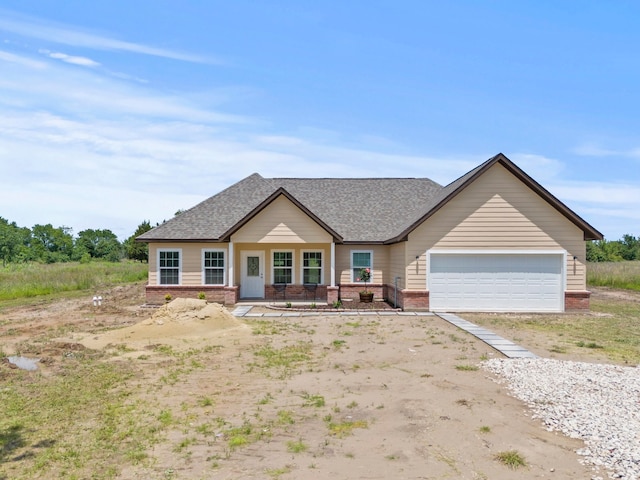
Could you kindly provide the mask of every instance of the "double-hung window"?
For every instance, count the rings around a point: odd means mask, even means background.
[[[273,283],[278,284],[293,284],[293,251],[273,251]]]
[[[178,248],[177,250],[158,250],[158,261],[159,283],[161,285],[180,285],[180,272],[181,252]]]
[[[225,250],[203,250],[203,261],[204,283],[206,285],[225,285]]]
[[[373,272],[373,251],[357,251],[355,250],[351,252],[351,269],[352,275],[351,282],[362,282],[362,279],[360,277],[360,273],[363,268],[369,268]]]
[[[304,284],[322,284],[322,251],[304,251],[302,254],[302,264],[303,271],[302,275]]]

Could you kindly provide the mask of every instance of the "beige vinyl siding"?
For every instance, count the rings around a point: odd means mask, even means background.
[[[424,289],[426,276],[425,252],[430,249],[545,250],[567,250],[567,290],[584,290],[586,286],[584,265],[585,257],[585,244],[582,231],[515,177],[501,165],[496,164],[413,232],[411,233],[407,247],[407,259],[412,262],[407,267],[408,288],[413,289]],[[420,256],[417,267],[414,261],[416,255]]]
[[[351,283],[351,253],[353,250],[364,251],[373,251],[373,274],[370,283],[383,283],[383,273],[388,271],[389,265],[389,250],[387,246],[381,245],[336,245],[336,284],[346,284]]]
[[[403,289],[405,284],[406,246],[406,242],[401,242],[387,247],[389,254],[389,267],[388,271],[385,271],[384,279],[384,283],[391,285],[394,285],[394,281],[395,277],[400,277],[398,281],[398,287]]]
[[[263,251],[265,259],[265,284],[272,284],[272,251],[292,251],[294,262],[294,275],[296,284],[302,284],[302,272],[301,268],[303,251],[319,251],[323,252],[322,261],[324,284],[329,284],[331,271],[330,268],[331,263],[330,253],[331,255],[330,243],[320,243],[302,244],[296,243],[267,245],[260,243],[240,243],[234,244],[235,258],[234,270],[235,274],[234,285],[240,284],[241,280],[240,260],[242,251]]]
[[[332,242],[332,237],[305,213],[284,196],[279,196],[232,236],[231,241],[235,243],[309,243]]]
[[[182,255],[180,259],[181,267],[181,285],[186,286],[198,286],[203,284],[202,263],[202,249],[221,249],[225,251],[225,261],[228,265],[228,244],[224,243],[149,243],[149,285],[159,285],[158,280],[158,250],[181,250]]]

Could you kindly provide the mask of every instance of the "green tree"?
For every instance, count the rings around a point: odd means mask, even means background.
[[[0,258],[4,267],[9,262],[13,262],[22,244],[18,226],[13,222],[10,224],[5,218],[0,217]]]
[[[42,225],[36,224],[32,229],[30,245],[35,256],[34,260],[42,261],[47,263],[62,262],[70,261],[73,253],[74,243],[71,229],[67,227],[59,227],[55,228],[50,224]]]
[[[636,238],[636,237],[629,234],[625,234],[619,242],[621,247],[621,253],[624,260],[640,260],[640,238]]]
[[[122,247],[116,235],[111,230],[105,229],[87,229],[80,232],[75,241],[75,258],[82,258],[83,255],[87,254],[92,258],[101,259],[115,262],[120,261],[122,254]]]
[[[150,221],[144,220],[137,228],[133,235],[126,240],[125,239],[124,246],[127,258],[143,262],[148,262],[148,244],[134,241],[136,238],[146,232],[152,229]]]

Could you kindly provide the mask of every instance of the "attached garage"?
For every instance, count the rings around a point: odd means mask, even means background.
[[[429,269],[428,274],[429,303],[431,311],[505,311],[560,312],[564,310],[565,277],[564,270],[566,255],[565,251],[489,252],[439,252],[433,251],[428,254]]]

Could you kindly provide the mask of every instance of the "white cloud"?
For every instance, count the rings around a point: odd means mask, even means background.
[[[85,57],[73,56],[66,54],[58,52],[51,52],[47,50],[40,50],[40,52],[46,55],[51,58],[61,60],[64,62],[76,65],[90,67],[96,67],[100,66],[100,63]]]
[[[26,67],[33,69],[42,69],[46,68],[46,64],[43,62],[33,60],[28,58],[4,51],[0,51],[0,60],[15,63],[20,65]]]
[[[565,168],[564,163],[558,160],[536,154],[515,153],[506,155],[530,176],[540,183],[544,183],[549,180],[556,178],[562,175]]]
[[[9,32],[23,36],[76,47],[91,48],[100,50],[121,51],[173,59],[188,62],[222,64],[218,59],[153,47],[141,44],[119,40],[110,36],[81,31],[78,27],[63,25],[28,16],[18,15],[2,9],[0,17],[0,29]]]
[[[571,201],[587,202],[599,205],[608,204],[633,205],[640,206],[640,188],[636,185],[620,183],[598,182],[577,182],[565,181],[560,184],[556,184],[553,188],[557,194]]]
[[[620,155],[624,153],[610,149],[607,149],[593,143],[586,143],[576,147],[572,149],[572,152],[579,155],[593,157],[600,157],[607,156]]]
[[[608,149],[595,144],[584,144],[572,149],[572,152],[581,155],[589,157],[625,157],[635,159],[640,158],[640,147],[623,149]]]

